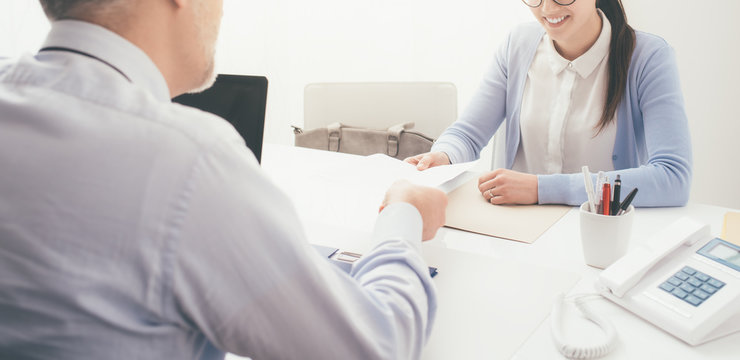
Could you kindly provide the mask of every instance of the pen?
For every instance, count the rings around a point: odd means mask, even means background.
[[[611,211],[611,215],[617,215],[618,212],[620,207],[620,200],[621,182],[620,175],[617,175],[615,181],[614,180],[613,193],[613,197]]]
[[[593,213],[597,211],[594,198],[595,197],[593,184],[588,166],[583,166],[582,169],[584,177],[584,183],[586,191],[588,197],[589,211]]]
[[[603,185],[602,195],[603,197],[602,203],[602,207],[603,215],[610,215],[611,190],[611,186],[608,181],[607,177]]]
[[[621,204],[619,213],[616,215],[622,215],[627,209],[633,200],[638,190],[639,189],[635,188],[625,197],[625,199]]]

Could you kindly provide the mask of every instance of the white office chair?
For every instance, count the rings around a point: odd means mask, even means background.
[[[343,83],[309,83],[304,90],[304,129],[311,129],[325,127],[338,121],[344,125],[371,128],[381,130],[387,129],[395,125],[412,122],[415,124],[413,130],[435,139],[439,137],[446,127],[457,119],[457,89],[453,83],[445,82],[347,82]]]

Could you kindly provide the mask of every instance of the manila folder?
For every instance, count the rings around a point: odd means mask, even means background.
[[[572,207],[560,205],[493,205],[486,201],[478,189],[478,178],[476,177],[454,190],[448,196],[448,206],[446,210],[446,221],[445,226],[471,232],[512,240],[528,243],[532,243],[569,211]]]

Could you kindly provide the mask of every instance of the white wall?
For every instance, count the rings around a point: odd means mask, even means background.
[[[3,0],[0,4],[0,57],[12,57],[24,52],[30,52],[38,49],[50,27],[42,11],[38,1],[20,0]]]
[[[289,0],[255,1],[225,0],[225,10],[217,58],[217,71],[224,73],[259,74],[268,76],[270,83],[265,139],[269,142],[291,144],[293,139],[289,124],[302,125],[302,89],[309,82],[338,81],[451,81],[457,85],[461,111],[472,95],[496,48],[511,27],[518,23],[532,20],[529,11],[520,1],[460,0],[454,2],[439,0],[380,0],[369,2],[338,0],[293,1]],[[731,1],[709,6],[706,2],[681,0],[623,0],[633,27],[663,36],[676,49],[692,134],[695,168],[692,201],[740,208],[740,189],[734,186],[734,179],[740,178],[740,165],[729,155],[734,152],[734,138],[740,134],[740,126],[733,102],[736,92],[732,85],[740,84],[740,67],[734,66],[740,54],[740,26],[732,17],[740,12],[740,3]],[[0,6],[0,56],[13,56],[23,51],[35,51],[49,28],[36,0],[3,0]]]
[[[457,85],[462,106],[473,92],[497,45],[512,25],[530,18],[528,10],[518,1],[509,1],[499,5],[487,0],[461,0],[454,2],[439,0],[383,0],[367,2],[340,0],[294,1],[280,0],[254,6],[254,2],[227,1],[218,58],[219,71],[224,72],[267,74],[270,82],[266,139],[273,142],[292,143],[290,124],[301,125],[303,120],[303,88],[307,83],[333,81],[451,81]]]

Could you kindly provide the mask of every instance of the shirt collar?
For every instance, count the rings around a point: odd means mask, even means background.
[[[608,56],[611,37],[611,26],[609,21],[600,9],[597,10],[602,20],[602,28],[599,36],[594,44],[583,54],[572,61],[563,58],[557,51],[552,41],[546,33],[543,40],[547,43],[547,52],[549,56],[550,65],[554,73],[558,74],[564,70],[572,64],[572,69],[582,78],[588,77],[596,68],[604,58]]]
[[[51,47],[63,47],[82,52],[98,58],[110,64],[121,71],[135,84],[149,91],[158,99],[162,101],[170,101],[169,89],[163,76],[151,59],[139,48],[121,36],[103,27],[87,22],[72,20],[60,20],[54,22],[42,48]]]

